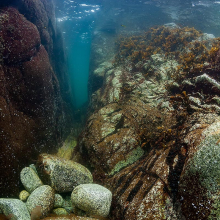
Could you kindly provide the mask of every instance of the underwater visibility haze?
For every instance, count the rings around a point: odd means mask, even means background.
[[[209,220],[220,219],[220,44],[220,1],[214,0],[86,0],[9,0],[0,2],[0,165],[1,169],[0,182],[0,219],[26,220],[41,219],[62,219],[157,220],[167,219],[174,220]]]

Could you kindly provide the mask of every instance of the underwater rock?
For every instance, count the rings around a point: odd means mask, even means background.
[[[3,213],[6,216],[10,219],[15,220],[31,220],[31,218],[27,208],[25,204],[21,201],[17,199],[0,198],[0,209]]]
[[[30,194],[30,193],[25,190],[22,190],[19,195],[19,199],[22,201],[26,201]]]
[[[89,214],[105,217],[107,217],[109,213],[112,199],[112,193],[106,188],[100,185],[96,184],[81,184],[74,189],[71,195],[71,200],[73,205],[74,205],[78,208],[85,211]]]
[[[58,208],[63,207],[64,201],[61,195],[59,194],[55,194],[54,208]]]
[[[73,211],[75,207],[73,207],[71,200],[71,196],[66,196],[64,199],[63,205],[62,208],[63,208],[69,213],[73,212]]]
[[[25,61],[29,60],[36,55],[37,52],[40,45],[40,36],[36,26],[29,21],[14,8],[9,7],[0,14],[0,23],[2,30],[0,34],[0,38],[3,45],[4,51],[3,49],[4,62],[9,63],[16,63]]]
[[[66,209],[62,208],[55,208],[57,209],[53,209],[52,213],[58,215],[58,216],[61,215],[68,215],[68,211],[67,213]]]
[[[22,183],[25,188],[29,193],[33,192],[36,188],[43,185],[42,181],[40,179],[36,173],[33,169],[29,167],[24,167],[26,168],[23,168],[20,174],[20,178]]]
[[[72,192],[72,191],[77,185],[85,183],[92,183],[93,179],[92,175],[88,169],[82,165],[78,163],[51,155],[47,154],[43,154],[39,155],[38,163],[39,173],[41,176],[43,181],[49,185],[58,192]]]
[[[54,191],[51,187],[47,185],[43,185],[34,190],[29,197],[26,203],[28,210],[31,214],[34,213],[36,213],[40,218],[45,217],[49,214],[53,207],[54,203],[54,198],[55,196]]]
[[[170,155],[171,147],[166,148],[161,148],[157,149],[157,153],[155,155],[155,149],[150,150],[148,154],[147,154],[141,159],[117,173],[111,178],[107,180],[109,186],[111,186],[111,191],[113,191],[113,201],[114,201],[111,214],[113,217],[113,219],[121,219],[123,218],[128,220],[139,219],[167,219],[171,216],[173,217],[172,219],[178,220],[175,209],[173,207],[173,202],[171,190],[170,185],[170,172],[176,170],[180,163],[173,163],[167,164],[166,160]]]
[[[2,170],[0,177],[0,197],[18,196],[19,192],[19,177],[21,169],[26,166],[41,153],[46,151],[52,153],[56,151],[55,146],[59,145],[68,133],[72,118],[70,103],[69,88],[67,77],[67,69],[64,50],[61,33],[57,29],[55,18],[55,9],[51,0],[46,1],[24,0],[14,1],[0,3],[0,24],[1,28],[0,39],[0,125],[1,134],[0,139],[1,145],[0,166]]]
[[[192,128],[190,132],[185,139],[189,146],[187,162],[185,163],[183,171],[180,177],[180,181],[178,195],[182,212],[186,219],[217,219],[220,217],[219,202],[219,195],[220,191],[219,182],[220,172],[219,168],[220,160],[220,121],[219,117],[215,117],[215,122],[210,125],[202,126],[202,125]]]

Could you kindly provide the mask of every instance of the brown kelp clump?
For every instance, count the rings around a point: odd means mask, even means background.
[[[174,27],[158,26],[160,27],[150,28],[144,35],[136,36],[125,37],[121,36],[116,43],[117,54],[115,58],[115,64],[119,64],[128,59],[136,64],[140,61],[144,60],[149,59],[152,54],[161,53],[166,53],[166,55],[173,55],[177,56],[183,48],[187,46],[191,42],[201,36],[201,32],[200,32],[193,28],[183,27],[185,28]]]

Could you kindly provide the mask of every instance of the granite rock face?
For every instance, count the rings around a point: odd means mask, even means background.
[[[38,164],[40,176],[44,183],[46,183],[52,187],[57,192],[72,192],[72,191],[77,185],[87,183],[92,183],[93,179],[92,175],[88,169],[82,165],[78,163],[74,162],[70,160],[66,160],[58,157],[47,154],[41,154],[40,156],[39,154]]]
[[[1,133],[0,138],[1,144],[0,165],[2,172],[0,179],[0,195],[1,197],[18,195],[18,181],[21,168],[26,166],[30,162],[30,158],[34,158],[41,152],[45,151],[52,152],[52,147],[56,146],[63,140],[66,131],[62,130],[71,120],[68,108],[70,101],[68,93],[65,92],[69,90],[65,64],[65,55],[62,46],[62,39],[60,34],[56,27],[54,12],[54,7],[52,1],[37,1],[33,0],[29,1],[18,0],[15,5],[15,1],[8,1],[0,7],[7,6],[1,9],[0,16],[0,26],[1,28],[0,39],[0,127]]]

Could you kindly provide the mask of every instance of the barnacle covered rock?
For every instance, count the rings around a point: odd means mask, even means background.
[[[58,192],[71,192],[77,185],[85,183],[92,183],[93,179],[92,175],[88,169],[82,165],[78,163],[74,162],[70,160],[66,160],[52,155],[46,154],[42,154],[40,155],[39,156],[38,163],[38,167],[40,175],[42,178],[43,182],[49,185]]]

